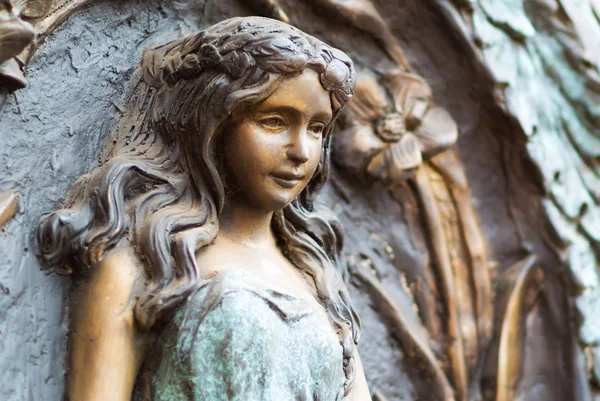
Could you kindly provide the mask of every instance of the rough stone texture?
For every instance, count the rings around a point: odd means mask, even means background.
[[[373,1],[398,39],[411,65],[431,84],[436,102],[450,111],[462,132],[456,147],[465,166],[473,197],[488,242],[493,273],[501,271],[533,252],[546,274],[539,302],[527,321],[526,362],[519,400],[592,400],[585,368],[600,382],[597,316],[600,300],[597,272],[600,232],[598,161],[599,91],[597,69],[600,56],[597,38],[599,7],[597,0],[577,1],[580,7],[594,7],[595,14],[577,10],[571,2],[551,0],[506,0],[466,1],[379,0]],[[60,400],[63,390],[68,280],[42,274],[34,254],[33,229],[41,214],[56,207],[77,176],[94,166],[106,134],[119,111],[121,97],[126,93],[128,79],[144,48],[205,27],[227,17],[252,13],[240,0],[183,1],[101,1],[71,18],[38,49],[27,69],[30,87],[17,93],[0,112],[0,192],[15,188],[20,194],[20,212],[0,230],[0,400]],[[388,290],[398,301],[413,306],[405,278],[425,264],[429,256],[421,238],[411,237],[409,201],[415,195],[409,184],[393,192],[368,186],[336,169],[322,199],[338,213],[347,230],[346,251],[351,262],[373,267]],[[429,388],[389,334],[389,327],[361,290],[361,285],[353,281],[352,296],[364,323],[360,350],[371,391],[381,391],[390,401],[415,400]],[[298,0],[280,1],[293,24],[347,51],[358,65],[384,70],[392,65],[372,40]]]

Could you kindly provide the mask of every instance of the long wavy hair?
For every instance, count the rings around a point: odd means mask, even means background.
[[[282,22],[258,17],[230,18],[199,33],[148,50],[133,77],[134,85],[126,100],[126,113],[111,130],[99,166],[76,181],[62,209],[42,216],[38,231],[40,253],[47,269],[62,274],[72,274],[92,268],[113,247],[125,237],[130,241],[150,283],[140,296],[134,310],[136,321],[141,330],[147,330],[170,317],[173,311],[196,289],[201,278],[195,255],[200,248],[210,245],[218,234],[218,218],[227,196],[218,165],[218,139],[231,116],[244,111],[266,99],[286,77],[293,76],[308,68],[318,73],[323,88],[329,91],[334,118],[326,128],[320,162],[316,172],[300,196],[284,209],[274,213],[272,225],[283,252],[296,267],[313,278],[319,300],[325,308],[342,344],[347,394],[354,379],[354,347],[359,335],[359,320],[351,305],[342,276],[345,266],[341,255],[343,236],[339,222],[328,209],[314,206],[315,196],[328,178],[331,129],[343,105],[352,97],[356,76],[351,61],[345,54]]]

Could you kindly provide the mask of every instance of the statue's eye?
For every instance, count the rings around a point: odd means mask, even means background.
[[[318,137],[319,137],[323,134],[325,127],[322,123],[318,123],[310,125],[309,129],[312,134]]]
[[[260,120],[261,124],[266,127],[270,129],[279,129],[285,127],[285,122],[282,118],[276,117],[270,117]]]

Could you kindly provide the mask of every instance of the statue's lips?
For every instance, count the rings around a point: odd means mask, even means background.
[[[270,174],[270,175],[274,182],[286,189],[290,189],[294,187],[301,181],[306,177],[306,176],[297,174],[285,172],[278,172]]]

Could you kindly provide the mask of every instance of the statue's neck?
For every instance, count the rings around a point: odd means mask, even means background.
[[[276,246],[276,242],[271,227],[271,222],[274,212],[261,210],[253,207],[247,203],[236,199],[228,198],[219,219],[219,232],[218,236],[223,237],[235,242],[254,248],[267,248]]]

